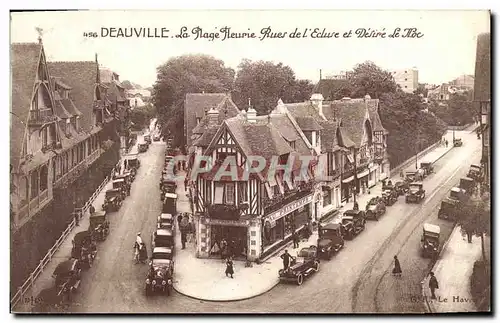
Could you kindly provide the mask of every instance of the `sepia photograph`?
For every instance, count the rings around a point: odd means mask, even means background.
[[[491,264],[491,12],[487,10],[85,10],[22,11],[10,11],[10,260],[10,314],[313,314],[410,314],[491,313],[492,309]]]

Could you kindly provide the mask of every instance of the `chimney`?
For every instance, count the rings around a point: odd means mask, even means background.
[[[364,98],[365,103],[366,102],[370,100],[371,100],[371,98],[369,94],[366,94]]]
[[[277,105],[271,112],[272,115],[276,115],[285,114],[286,112],[286,107],[281,98],[280,98],[277,103]]]
[[[320,115],[323,115],[322,107],[324,98],[323,98],[322,94],[318,93],[313,93],[310,99],[312,105],[314,105],[314,106]]]
[[[215,109],[212,107],[207,113],[208,128],[209,127],[214,127],[218,126],[219,122],[219,111]]]

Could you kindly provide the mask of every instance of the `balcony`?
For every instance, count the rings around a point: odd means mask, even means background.
[[[71,169],[59,179],[55,182],[54,187],[58,189],[63,188],[68,186],[80,177],[83,173],[88,167],[87,162],[88,161],[84,160]]]
[[[58,119],[57,118],[54,114],[53,116],[51,109],[45,109],[41,110],[31,110],[29,113],[29,117],[28,124],[31,126],[40,126],[47,123],[54,122]]]
[[[206,209],[208,213],[208,216],[213,219],[228,220],[239,220],[241,213],[241,211],[239,207],[232,205],[216,204],[212,204],[214,205],[208,205]]]
[[[314,186],[313,182],[307,182],[305,183],[301,183],[298,188],[287,192],[283,195],[274,195],[272,199],[265,197],[263,201],[265,213],[271,213],[282,208],[284,206],[294,201],[306,196],[310,194]]]
[[[44,207],[50,201],[48,193],[48,188],[42,192],[36,197],[32,199],[29,203],[22,203],[23,206],[19,208],[18,215],[18,220],[19,222],[17,226],[18,227],[22,226],[29,218],[28,215],[33,215],[40,211],[40,209]]]

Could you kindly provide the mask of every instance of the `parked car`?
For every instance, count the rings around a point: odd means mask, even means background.
[[[319,260],[316,246],[311,246],[306,248],[303,248],[298,252],[297,257],[292,258],[292,261],[290,265],[286,270],[282,269],[279,270],[279,277],[280,281],[285,282],[294,282],[298,285],[302,285],[305,278],[320,270],[319,269]]]
[[[460,210],[460,206],[461,204],[458,200],[447,198],[445,198],[441,203],[440,208],[438,212],[438,218],[448,220],[455,221]]]
[[[459,186],[460,188],[465,190],[466,194],[470,196],[473,195],[474,192],[476,188],[476,182],[471,178],[466,177],[460,179],[460,183]]]
[[[424,200],[426,191],[423,188],[423,183],[419,182],[409,183],[409,191],[406,195],[405,198],[405,202],[408,203],[419,203],[423,201]]]
[[[171,295],[173,287],[173,270],[174,264],[172,259],[170,258],[171,254],[169,248],[158,247],[153,249],[151,260],[150,267],[145,283],[145,292],[147,296],[153,293],[159,292],[163,294]]]
[[[81,283],[81,272],[80,261],[77,259],[72,259],[60,262],[54,271],[52,276],[55,280],[55,285],[57,293],[57,296],[64,300],[64,299],[71,300],[71,294],[77,291]]]
[[[90,215],[89,220],[90,221],[89,226],[89,231],[95,239],[101,241],[105,240],[109,233],[109,220],[107,219],[107,215],[106,211],[97,211]]]
[[[450,193],[449,198],[463,203],[464,202],[468,200],[468,196],[466,190],[459,187],[453,187],[450,191]]]
[[[377,196],[369,200],[366,206],[366,212],[365,210],[366,218],[373,219],[377,221],[379,217],[383,215],[386,211],[386,206],[383,199],[381,197]]]
[[[102,206],[102,210],[107,211],[105,212],[115,211],[119,210],[122,204],[122,193],[121,189],[110,189],[105,192],[105,200]]]
[[[461,138],[455,138],[453,141],[453,146],[455,147],[459,147],[463,145],[463,143]]]
[[[152,250],[157,247],[163,247],[168,248],[172,251],[169,253],[173,254],[173,251],[175,242],[175,238],[173,234],[173,231],[168,229],[158,229],[153,233],[152,238]]]
[[[160,229],[169,229],[173,231],[175,227],[174,223],[174,219],[172,214],[166,213],[162,213],[159,217],[158,215],[157,224],[157,228]]]
[[[92,235],[90,231],[83,231],[77,233],[73,239],[73,247],[71,253],[71,257],[79,260],[80,264],[84,265],[88,268],[92,267],[93,262],[96,256],[97,251],[97,247],[95,243],[92,239]]]
[[[402,196],[406,194],[408,192],[409,188],[409,183],[405,181],[399,181],[394,184],[394,189],[396,192],[398,196]]]
[[[424,223],[423,227],[423,231],[421,239],[421,255],[424,257],[430,256],[431,257],[437,257],[439,248],[440,226],[434,225],[428,223]]]
[[[365,212],[361,210],[348,210],[343,213],[341,220],[342,229],[343,237],[346,239],[352,239],[362,231],[365,229],[365,225],[366,221],[365,216]]]
[[[391,206],[397,202],[397,197],[398,199],[399,194],[394,187],[393,188],[388,190],[384,190],[382,193],[382,197],[381,198],[385,206]]]
[[[173,215],[177,214],[177,205],[176,203],[177,199],[177,195],[172,193],[165,193],[164,196],[163,202],[162,213],[166,213],[173,214]]]
[[[426,176],[427,176],[434,172],[434,168],[432,163],[430,162],[421,162],[420,164],[420,168],[423,169],[425,177]]]
[[[472,178],[477,182],[478,182],[482,181],[483,177],[483,168],[481,165],[475,164],[471,164],[467,176],[467,177]]]
[[[333,255],[340,251],[344,245],[344,240],[342,236],[342,226],[338,223],[330,223],[324,226],[320,226],[318,229],[318,239],[317,243],[318,257],[325,259],[331,259]]]

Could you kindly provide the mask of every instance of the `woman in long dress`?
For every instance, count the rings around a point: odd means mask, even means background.
[[[395,275],[400,277],[402,273],[402,269],[401,268],[400,263],[396,255],[394,257],[394,267],[392,273]]]
[[[233,257],[229,257],[226,262],[226,272],[225,270],[226,278],[229,274],[231,279],[232,277],[233,279],[234,270],[232,258]]]

